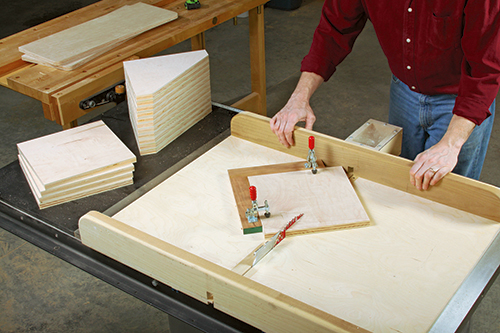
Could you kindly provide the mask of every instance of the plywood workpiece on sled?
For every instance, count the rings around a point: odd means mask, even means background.
[[[306,170],[253,176],[249,177],[249,183],[257,187],[260,197],[269,201],[272,209],[271,217],[262,219],[265,238],[273,237],[289,221],[300,214],[305,215],[286,232],[287,236],[297,235],[325,231],[330,231],[348,228],[367,226],[370,222],[366,213],[342,167],[319,168],[317,174],[313,174],[310,170]]]

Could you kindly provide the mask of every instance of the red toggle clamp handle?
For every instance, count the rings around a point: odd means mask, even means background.
[[[312,150],[314,149],[315,145],[315,140],[314,136],[310,136],[309,139],[309,149]]]
[[[256,201],[257,199],[257,191],[255,186],[251,186],[249,187],[250,197],[252,201]]]

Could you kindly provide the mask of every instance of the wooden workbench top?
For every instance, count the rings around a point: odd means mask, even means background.
[[[39,65],[35,65],[22,61],[18,47],[38,39],[60,31],[108,13],[122,6],[138,2],[138,0],[105,0],[83,8],[8,37],[0,41],[0,51],[2,55],[0,62],[0,84],[48,104],[51,95],[60,90],[95,74],[134,55],[141,57],[150,56],[249,10],[265,3],[265,0],[205,0],[200,10],[185,10],[183,0],[165,0],[161,1],[145,0],[143,2],[177,12],[179,16],[177,20],[146,32],[136,37],[77,69],[68,72]]]

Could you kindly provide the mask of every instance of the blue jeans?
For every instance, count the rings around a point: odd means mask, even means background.
[[[431,147],[440,141],[447,129],[453,115],[452,111],[454,107],[456,95],[424,95],[413,91],[405,84],[393,76],[391,84],[390,94],[389,123],[399,126],[403,128],[402,157],[414,160],[419,153]],[[469,138],[460,151],[457,165],[452,172],[474,179],[479,179],[486,153],[493,125],[495,106],[495,101],[490,108],[492,115],[485,120],[480,126],[476,126]]]

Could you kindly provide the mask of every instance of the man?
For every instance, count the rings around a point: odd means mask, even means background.
[[[410,182],[420,190],[426,190],[430,185],[434,185],[451,171],[473,178],[478,179],[482,168],[492,128],[495,108],[494,100],[498,92],[500,81],[500,0],[327,0],[323,6],[321,20],[315,32],[310,52],[302,61],[302,74],[296,88],[285,107],[271,119],[271,128],[285,146],[293,145],[293,128],[298,121],[305,121],[306,129],[311,129],[316,118],[309,104],[312,95],[322,82],[328,80],[345,57],[351,52],[353,44],[369,18],[372,23],[393,75],[390,96],[389,123],[403,127],[402,156],[416,161],[410,171]]]

